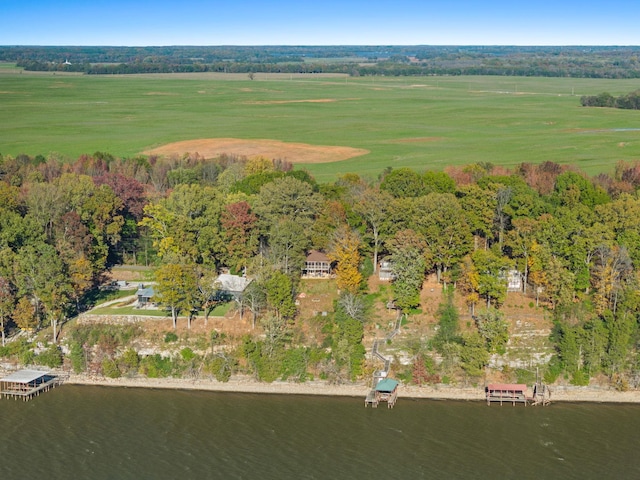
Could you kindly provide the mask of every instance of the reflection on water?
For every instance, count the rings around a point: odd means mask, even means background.
[[[341,479],[536,478],[640,478],[640,455],[636,454],[640,432],[640,405],[554,404],[548,407],[488,406],[483,402],[432,401],[401,398],[395,409],[364,409],[361,398],[340,398],[242,394],[71,386],[67,385],[27,403],[3,399],[0,404],[0,479],[36,478],[147,479],[201,478],[214,479]]]

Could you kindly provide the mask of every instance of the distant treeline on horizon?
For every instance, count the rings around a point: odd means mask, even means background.
[[[533,76],[588,78],[640,78],[640,46],[440,46],[416,45],[412,46],[159,46],[137,47],[102,46],[0,46],[0,62],[13,62],[28,71],[65,71],[95,74],[214,72],[244,73],[341,73],[353,76],[374,75],[406,76],[415,75],[478,75]]]

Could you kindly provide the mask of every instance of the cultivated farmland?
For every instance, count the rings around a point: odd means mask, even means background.
[[[245,75],[194,74],[190,75],[102,76],[31,74],[12,68],[0,68],[0,154],[59,155],[65,159],[99,151],[127,157],[174,142],[209,139],[265,140],[317,146],[357,149],[362,154],[343,160],[301,164],[320,181],[329,181],[348,171],[376,177],[384,168],[407,166],[420,170],[482,162],[511,166],[524,162],[550,161],[573,164],[590,174],[611,170],[618,160],[640,160],[640,114],[636,111],[580,107],[579,96],[608,92],[615,96],[637,89],[637,80],[499,77],[364,77],[256,74],[253,81]],[[295,153],[283,148],[281,157],[296,164]]]

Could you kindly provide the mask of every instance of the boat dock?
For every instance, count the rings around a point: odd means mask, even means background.
[[[487,404],[489,405],[493,402],[498,402],[502,405],[504,403],[511,403],[514,405],[517,403],[524,403],[526,406],[527,400],[527,395],[526,397],[527,387],[525,384],[489,384],[486,388],[486,396]]]
[[[388,407],[389,408],[393,408],[397,400],[397,390],[399,383],[398,381],[391,379],[384,379],[379,381],[375,388],[370,391],[365,400],[365,408],[369,405],[376,409],[380,402],[386,402]]]
[[[0,379],[0,397],[19,399],[20,397],[23,401],[27,401],[43,392],[47,391],[63,382],[61,377],[46,371],[23,369]]]
[[[487,405],[489,405],[493,402],[502,404],[507,403],[514,405],[517,403],[521,403],[525,405],[530,404],[534,406],[539,405],[545,406],[550,404],[550,399],[551,393],[547,386],[541,383],[536,383],[533,390],[533,396],[527,396],[527,385],[523,384],[490,384],[485,388]]]

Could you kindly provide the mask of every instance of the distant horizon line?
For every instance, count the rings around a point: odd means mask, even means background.
[[[262,44],[188,44],[163,44],[145,45],[139,44],[133,45],[103,44],[0,44],[0,47],[100,47],[123,48],[148,48],[187,47],[494,47],[551,48],[566,48],[570,47],[577,48],[585,47],[592,48],[596,47],[619,48],[640,48],[640,44],[505,44],[477,44],[473,43],[467,44],[433,44],[425,43],[407,44],[401,43],[395,44],[389,43],[351,44],[347,43],[341,44],[314,44],[292,43],[272,44],[268,43]]]

